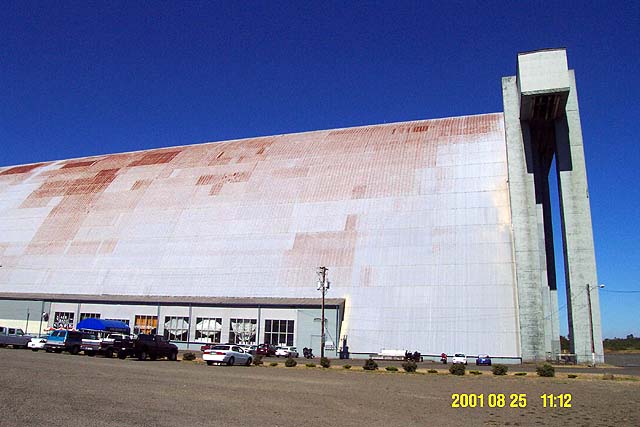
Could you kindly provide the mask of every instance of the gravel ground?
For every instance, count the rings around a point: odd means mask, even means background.
[[[303,361],[295,368],[284,368],[282,358],[278,367],[245,367],[207,366],[201,363],[184,362],[122,360],[8,349],[0,349],[0,398],[2,413],[1,426],[77,425],[88,426],[226,426],[249,425],[272,426],[432,426],[519,425],[640,426],[640,381],[610,381],[578,372],[578,379],[556,378],[520,377],[495,377],[486,372],[478,376],[455,377],[447,374],[414,374],[360,371],[361,361],[353,361],[353,370],[306,368]],[[475,393],[484,395],[484,408],[452,408],[452,393]],[[571,408],[544,408],[539,396],[544,393],[571,394]],[[488,408],[489,393],[506,394],[506,408]],[[526,394],[526,407],[509,408],[509,394]]]

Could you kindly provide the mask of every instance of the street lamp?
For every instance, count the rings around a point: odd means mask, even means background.
[[[586,284],[586,288],[588,301],[588,309],[589,313],[590,331],[591,346],[592,360],[592,366],[596,366],[595,355],[595,344],[594,340],[593,321],[592,314],[591,293],[591,289],[590,284]],[[604,284],[600,284],[597,288],[604,288],[605,286]]]
[[[317,290],[320,290],[322,294],[321,325],[321,358],[324,358],[325,340],[325,296],[330,287],[330,283],[327,279],[327,275],[328,269],[323,266],[317,268],[318,280]]]

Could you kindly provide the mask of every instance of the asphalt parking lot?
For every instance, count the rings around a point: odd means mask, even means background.
[[[245,367],[207,366],[201,363],[185,362],[123,360],[7,349],[0,349],[0,394],[3,416],[0,422],[1,426],[50,425],[114,426],[208,426],[213,425],[314,426],[513,425],[588,425],[621,426],[640,425],[640,381],[607,381],[600,379],[567,379],[565,374],[556,378],[518,377],[497,377],[490,375],[456,377],[446,374],[412,374],[304,367],[304,361],[296,368],[282,368],[283,359],[276,359],[278,367]],[[507,403],[511,394],[526,394],[526,405],[518,407],[487,407],[463,408],[452,408],[453,393],[462,394],[505,394]],[[571,408],[544,408],[541,394],[571,394]],[[353,360],[354,370],[362,364]]]

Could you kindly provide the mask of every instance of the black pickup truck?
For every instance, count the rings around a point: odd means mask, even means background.
[[[123,359],[135,356],[135,339],[132,335],[118,334],[111,334],[102,344],[102,351],[106,353],[110,349],[113,354],[116,354],[119,359]]]
[[[155,335],[141,334],[134,338],[130,335],[112,334],[109,338],[103,341],[101,351],[105,354],[116,354],[120,360],[129,357],[137,357],[139,361],[148,359],[155,360],[160,357],[165,357],[170,360],[178,360],[178,346],[169,342],[161,335]]]

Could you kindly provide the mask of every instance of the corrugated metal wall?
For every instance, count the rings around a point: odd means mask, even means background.
[[[0,169],[0,292],[57,293],[131,295],[317,297],[315,267],[328,266],[332,297],[346,298],[346,315],[342,334],[348,334],[351,351],[378,351],[383,348],[410,348],[432,353],[464,351],[519,356],[503,114],[484,115],[295,134],[121,154]]]

